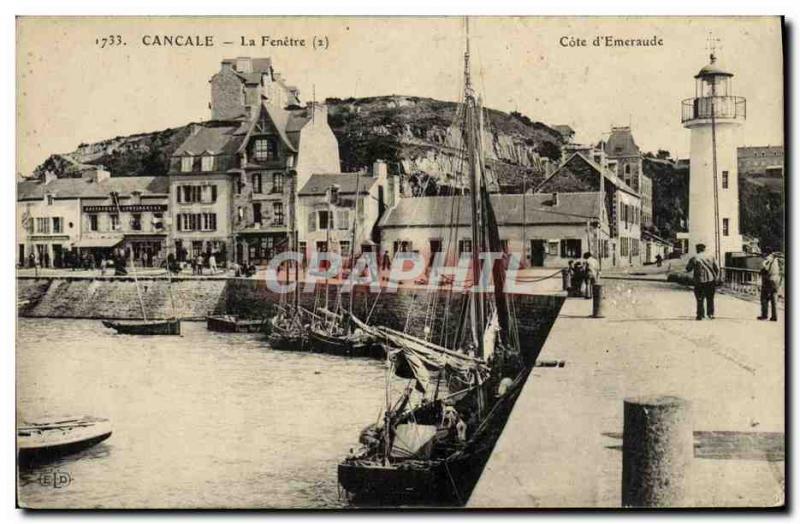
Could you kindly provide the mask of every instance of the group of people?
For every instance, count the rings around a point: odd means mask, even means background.
[[[598,281],[600,274],[600,266],[598,260],[589,252],[585,252],[582,259],[569,261],[564,276],[565,280],[564,284],[569,296],[576,297],[592,298],[593,287]]]
[[[212,275],[218,272],[217,259],[219,257],[219,253],[215,251],[211,252],[199,253],[191,259],[192,275],[203,275],[204,268],[208,268]]]
[[[722,274],[719,264],[713,255],[707,253],[705,244],[700,243],[695,246],[697,254],[689,260],[685,271],[692,273],[695,299],[696,299],[696,320],[715,319],[715,296],[716,288],[722,284]],[[780,260],[783,256],[778,253],[773,253],[765,257],[759,272],[761,282],[760,299],[761,313],[756,319],[765,320],[777,321],[777,295],[782,283],[782,273]]]

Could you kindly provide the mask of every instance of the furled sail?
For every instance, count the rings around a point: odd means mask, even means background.
[[[504,344],[509,345],[508,335],[510,326],[509,311],[505,289],[505,273],[507,260],[504,258],[493,262],[492,274],[494,286],[494,299],[500,332],[501,340]],[[500,239],[495,213],[485,185],[481,189],[481,193],[486,220],[488,245],[490,252],[495,253],[503,252],[502,243]]]

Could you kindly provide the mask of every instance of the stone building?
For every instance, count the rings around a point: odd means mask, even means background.
[[[39,264],[44,267],[61,267],[66,265],[68,256],[91,258],[97,267],[102,258],[111,258],[113,249],[121,249],[127,259],[134,258],[138,265],[157,266],[166,257],[169,218],[168,213],[168,177],[111,177],[107,171],[100,169],[86,170],[80,178],[56,178],[46,177],[44,181],[25,181],[18,184],[17,193],[20,230],[18,257],[33,252]]]
[[[653,204],[652,199],[653,185],[649,174],[643,168],[643,155],[635,141],[630,127],[612,127],[608,140],[602,141],[599,145],[605,155],[606,166],[611,170],[623,181],[641,196],[642,225],[653,225]]]
[[[206,253],[216,252],[220,261],[227,260],[231,253],[233,229],[231,211],[233,177],[237,175],[235,169],[238,165],[237,151],[243,137],[241,122],[229,121],[217,121],[193,126],[190,136],[176,149],[171,158],[169,177],[170,206],[172,210],[171,242],[178,260],[182,261]]]
[[[602,192],[605,196],[604,212],[609,218],[609,238],[599,246],[597,252],[603,258],[608,260],[611,266],[629,266],[641,263],[641,236],[642,214],[640,195],[621,179],[610,169],[602,166],[604,151],[600,150],[594,153],[595,158],[590,158],[583,152],[575,152],[562,163],[537,189],[537,193],[573,193]]]
[[[278,252],[287,247],[298,188],[304,187],[314,173],[337,173],[340,168],[337,141],[327,122],[327,110],[324,105],[314,104],[304,108],[286,109],[264,103],[257,118],[250,122],[238,149],[239,165],[234,175],[233,214],[233,231],[236,236],[237,260],[255,264],[265,264]]]
[[[211,78],[211,111],[213,120],[196,126],[191,134],[173,155],[170,168],[171,202],[176,212],[173,236],[177,251],[193,256],[202,253],[217,252],[217,261],[264,265],[278,252],[287,248],[298,188],[302,187],[314,173],[336,173],[340,169],[338,143],[327,121],[327,107],[320,104],[311,104],[301,107],[297,89],[286,85],[267,58],[241,58],[222,61],[221,71]]]
[[[241,57],[222,60],[220,71],[210,78],[211,95],[211,120],[230,120],[244,117],[248,119],[255,117],[264,102],[276,107],[291,107],[300,105],[299,92],[296,87],[287,85],[279,73],[275,71],[270,58],[259,58]]]
[[[398,176],[389,175],[385,162],[377,161],[373,166],[373,173],[358,173],[313,174],[298,192],[298,225],[299,249],[309,261],[316,252],[335,252],[346,258],[352,254],[355,225],[355,255],[376,250],[380,237],[377,226],[380,219],[401,200]]]
[[[32,254],[34,261],[42,267],[62,267],[65,253],[72,249],[80,237],[80,199],[74,190],[75,180],[60,180],[48,174],[44,181],[32,180],[21,181],[17,185],[16,223],[17,227],[17,248],[16,259],[19,266],[29,267]]]
[[[525,267],[541,267],[556,268],[565,267],[569,260],[579,259],[586,250],[599,251],[608,243],[610,230],[607,216],[601,203],[601,192],[569,192],[571,193],[494,194],[490,197],[496,216],[501,241],[505,252],[517,255]],[[468,253],[472,251],[471,239],[469,197],[462,195],[404,198],[380,222],[381,241],[380,245],[381,253],[388,252],[391,257],[403,252],[416,252],[430,267],[437,253],[444,253],[446,264],[455,267],[462,253]],[[604,266],[612,262],[608,255],[602,262]]]

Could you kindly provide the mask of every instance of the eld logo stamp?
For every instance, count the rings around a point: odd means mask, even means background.
[[[72,481],[72,477],[68,472],[55,469],[49,469],[42,472],[39,478],[39,483],[44,487],[51,487],[55,489],[58,489],[66,487],[70,485]]]

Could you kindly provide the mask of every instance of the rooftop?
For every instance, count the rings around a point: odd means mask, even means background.
[[[716,62],[716,56],[712,53],[710,56],[710,63],[703,67],[698,73],[695,77],[696,78],[706,77],[711,76],[725,76],[732,77],[733,74],[720,67]]]
[[[197,124],[190,135],[174,152],[172,156],[177,156],[190,155],[194,156],[206,153],[210,153],[214,155],[227,154],[231,154],[235,153],[239,146],[241,139],[240,133],[237,133],[241,126],[237,121],[220,125],[216,123]]]
[[[80,178],[62,178],[53,180],[46,184],[37,180],[28,180],[17,183],[17,201],[43,199],[46,194],[52,195],[56,198],[107,198],[111,192],[116,192],[123,196],[128,196],[135,192],[139,192],[144,196],[167,196],[169,189],[169,176],[139,176],[137,177],[112,177],[98,182],[93,178],[88,177]]]
[[[492,206],[495,212],[498,225],[549,224],[585,224],[588,219],[601,216],[600,192],[586,192],[584,193],[558,193],[558,204],[553,206],[553,196],[549,193],[490,195]],[[400,227],[419,226],[438,227],[454,225],[468,227],[470,218],[469,197],[465,196],[445,196],[402,198],[381,222],[382,227]]]
[[[634,156],[638,156],[642,153],[634,140],[630,127],[612,127],[611,133],[607,141],[603,144],[606,155],[610,158]]]

